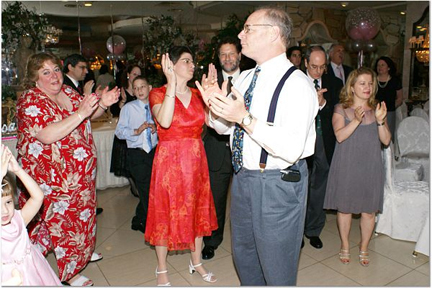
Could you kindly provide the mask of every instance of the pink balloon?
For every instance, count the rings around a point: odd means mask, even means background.
[[[347,32],[350,37],[355,40],[371,40],[376,36],[379,31],[381,24],[380,16],[377,11],[371,8],[367,7],[362,7],[349,11],[345,24]]]
[[[354,40],[361,40],[363,39],[363,35],[361,29],[359,28],[353,27],[355,28],[351,28],[348,32],[348,35]]]
[[[112,53],[116,55],[118,55],[122,54],[126,47],[126,42],[123,37],[122,37],[118,35],[114,35],[114,37],[112,37],[108,38],[106,45],[107,48],[110,53]]]

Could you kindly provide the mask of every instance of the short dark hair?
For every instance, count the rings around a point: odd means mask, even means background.
[[[377,69],[378,63],[380,60],[383,60],[388,66],[390,70],[389,69],[389,74],[392,78],[393,77],[396,75],[396,68],[395,64],[389,57],[385,56],[380,56],[382,57],[378,58],[375,64],[374,70],[377,74],[378,73]]]
[[[307,62],[309,63],[311,54],[316,51],[320,51],[324,52],[325,56],[326,54],[325,50],[322,46],[318,45],[316,46],[309,46],[306,51],[304,56]]]
[[[74,54],[67,56],[64,61],[63,69],[63,73],[68,73],[69,71],[68,66],[69,64],[73,66],[71,67],[75,67],[79,62],[83,62],[87,63],[87,59],[83,56],[79,54]]]
[[[295,51],[300,51],[300,52],[302,51],[300,47],[298,46],[293,46],[288,49],[286,55],[287,53],[287,57],[291,57],[292,53]]]
[[[146,82],[149,86],[150,84],[148,80],[147,77],[143,76],[145,75],[141,75],[136,77],[135,77],[132,83],[133,84],[136,82],[134,81],[141,80],[146,81]]]
[[[189,48],[185,46],[173,46],[169,51],[169,56],[171,61],[175,64],[177,63],[183,53],[189,53],[192,57],[192,59],[194,59],[194,55],[190,48]]]
[[[241,46],[240,41],[238,38],[230,36],[229,36],[222,38],[219,43],[217,47],[217,51],[219,55],[219,51],[222,45],[227,44],[231,44],[235,46],[238,54],[239,53],[241,52]]]

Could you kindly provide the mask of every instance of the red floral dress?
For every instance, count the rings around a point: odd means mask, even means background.
[[[24,170],[31,175],[44,191],[44,202],[41,209],[40,218],[36,216],[34,221],[28,224],[29,237],[41,250],[46,255],[50,250],[54,250],[59,271],[59,277],[61,281],[66,281],[74,276],[87,265],[95,248],[96,232],[96,195],[95,191],[96,165],[96,149],[91,132],[90,120],[86,119],[66,137],[51,144],[45,145],[35,138],[36,133],[52,123],[60,121],[72,115],[78,108],[82,97],[70,87],[65,85],[61,89],[71,100],[73,107],[71,112],[62,109],[43,92],[36,87],[24,92],[17,102],[18,136],[17,148],[19,160]],[[28,197],[28,192],[20,186],[19,204],[22,209]]]
[[[160,246],[165,246],[170,250],[182,250],[189,249],[195,252],[195,237],[210,236],[212,231],[217,229],[217,221],[213,198],[210,185],[207,160],[201,136],[203,124],[205,119],[204,104],[197,89],[191,89],[192,95],[190,105],[186,108],[176,96],[174,113],[171,126],[167,129],[163,128],[155,119],[159,140],[156,150],[153,164],[145,238],[151,245]],[[149,98],[151,107],[164,101],[166,87],[152,89]]]

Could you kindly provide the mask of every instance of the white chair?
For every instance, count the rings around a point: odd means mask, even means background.
[[[394,159],[391,146],[383,150],[383,159],[385,170],[384,202],[382,214],[379,214],[375,232],[385,234],[392,238],[407,241],[411,241],[415,242],[418,240],[426,221],[429,216],[429,184],[424,181],[410,181],[396,182],[393,177],[394,167]]]
[[[423,106],[423,110],[429,115],[429,100],[425,102]]]
[[[401,122],[397,131],[397,135],[400,153],[400,161],[415,164],[419,164],[423,166],[423,172],[424,178],[422,179],[428,182],[430,177],[429,174],[429,159],[430,127],[428,122],[422,118],[415,116],[411,116],[406,118]]]
[[[397,107],[395,111],[395,132],[392,139],[395,146],[393,151],[396,157],[398,158],[400,157],[399,144],[398,146],[397,135],[397,130],[399,126],[403,119],[407,117],[407,110],[408,112],[407,105],[404,103],[406,102],[402,102],[401,106]]]
[[[429,123],[429,117],[425,110],[421,108],[415,108],[411,111],[410,115],[412,116],[416,116],[420,117],[424,119]]]
[[[426,220],[424,224],[416,244],[413,255],[417,257],[417,252],[421,253],[425,255],[429,256],[430,244],[430,239],[429,230],[430,223],[429,218],[426,218]]]

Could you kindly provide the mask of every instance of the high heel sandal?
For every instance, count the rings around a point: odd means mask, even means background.
[[[164,274],[168,272],[167,270],[159,271],[158,272],[158,267],[156,267],[155,273],[156,279],[159,274]],[[163,286],[163,287],[167,286],[171,286],[171,284],[172,283],[168,282],[164,284],[157,284],[157,286]]]
[[[359,260],[360,264],[364,267],[368,267],[370,262],[369,253],[368,251],[363,251],[359,250]]]
[[[208,272],[207,274],[201,275],[202,279],[206,282],[213,283],[215,283],[217,280],[212,272]],[[189,269],[189,273],[192,274],[196,271],[198,271],[194,268],[201,266],[202,266],[202,262],[196,265],[193,265],[192,261],[190,259]],[[198,273],[200,274],[199,271]]]
[[[350,255],[349,250],[341,249],[339,253],[339,259],[344,265],[348,265],[350,262]]]

